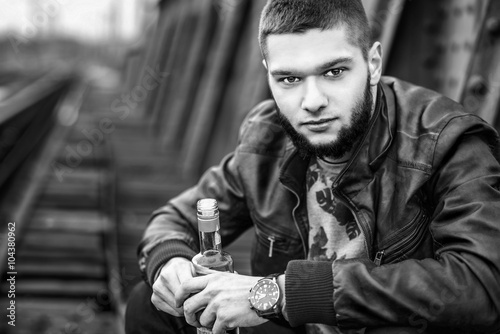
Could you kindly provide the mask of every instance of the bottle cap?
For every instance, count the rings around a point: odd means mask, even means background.
[[[216,216],[218,216],[218,207],[217,202],[215,199],[209,198],[204,198],[206,199],[202,199],[197,202],[197,213],[198,217],[207,218],[212,218]]]
[[[219,230],[219,213],[216,199],[206,198],[198,201],[197,204],[198,230],[202,232],[211,232]]]

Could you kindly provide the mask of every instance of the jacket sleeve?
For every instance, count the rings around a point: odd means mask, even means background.
[[[178,256],[190,259],[198,252],[199,248],[196,213],[196,204],[199,199],[206,198],[214,198],[218,201],[220,216],[222,242],[226,245],[236,238],[252,225],[244,196],[244,190],[238,170],[238,149],[224,158],[219,165],[208,170],[200,179],[197,185],[185,191],[171,200],[164,206],[154,212],[144,233],[143,238],[138,248],[139,265],[144,279],[151,285],[159,268],[170,259]],[[256,107],[249,115],[240,129],[239,145],[243,135],[247,129],[248,119],[260,109]]]
[[[497,244],[500,239],[500,166],[486,142],[496,143],[496,133],[482,125],[473,126],[463,133],[464,124],[472,123],[463,117],[450,122],[442,132],[436,146],[434,166],[438,166],[427,185],[434,199],[435,210],[430,225],[430,231],[437,246],[433,258],[418,260],[410,259],[398,263],[376,266],[370,261],[349,260],[337,261],[333,264],[333,299],[338,325],[342,328],[376,327],[401,325],[412,327],[422,333],[428,328],[454,328],[458,331],[485,333],[500,329],[500,252]]]

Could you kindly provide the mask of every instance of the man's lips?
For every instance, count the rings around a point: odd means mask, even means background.
[[[304,122],[302,122],[302,126],[303,126],[310,131],[319,133],[327,131],[330,127],[331,125],[337,118],[322,118],[324,119],[315,120],[311,120]]]
[[[302,125],[318,125],[328,123],[333,121],[337,119],[335,118],[324,118],[326,119],[313,120],[307,121],[302,123]]]

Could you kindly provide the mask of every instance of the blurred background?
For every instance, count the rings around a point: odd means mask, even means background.
[[[125,304],[130,290],[141,279],[136,260],[136,249],[151,212],[197,180],[204,170],[217,162],[235,147],[239,125],[248,111],[258,102],[270,97],[257,40],[258,18],[266,0],[20,0],[12,1],[0,0],[0,264],[2,273],[0,307],[3,311],[0,333],[122,333]],[[478,114],[499,130],[498,104],[500,95],[500,2],[492,0],[363,0],[375,36],[384,46],[384,72],[438,91],[463,104],[468,112]],[[236,242],[225,247],[235,257],[236,271],[249,273],[247,250],[253,238],[253,231],[248,231]],[[6,310],[15,300],[15,311]]]

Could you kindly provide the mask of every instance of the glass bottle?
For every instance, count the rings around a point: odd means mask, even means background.
[[[197,215],[199,235],[200,245],[200,252],[193,257],[192,261],[197,275],[202,275],[207,274],[207,268],[212,270],[226,272],[234,272],[233,265],[233,261],[229,253],[223,251],[221,245],[221,237],[219,233],[220,226],[218,205],[216,199],[207,198],[197,201]],[[197,334],[212,334],[211,330],[204,328],[197,328]],[[227,330],[226,334],[239,334],[239,329]]]

